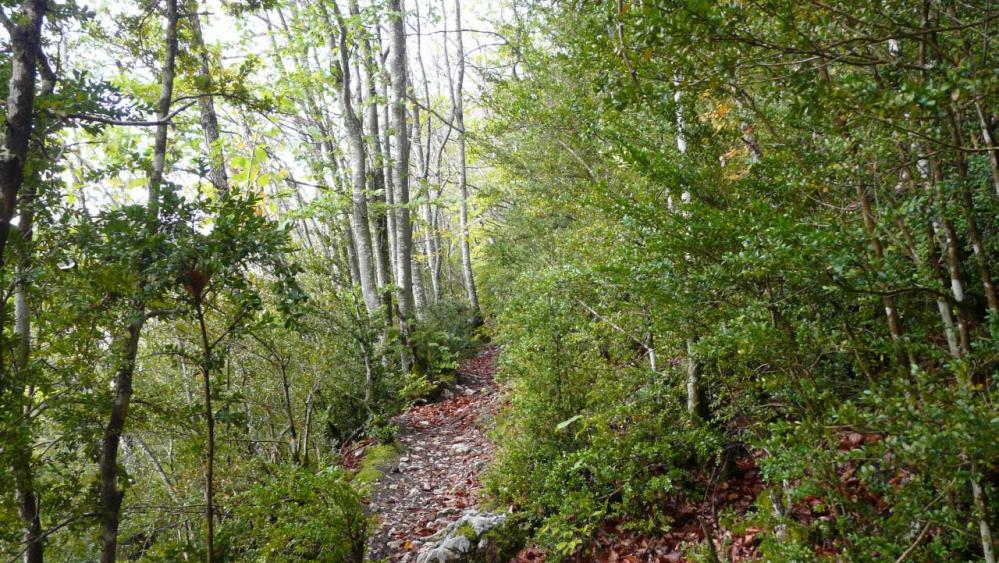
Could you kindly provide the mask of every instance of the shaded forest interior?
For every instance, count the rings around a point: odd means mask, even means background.
[[[392,561],[444,557],[448,532],[470,544],[454,561],[994,561],[999,509],[999,49],[993,43],[999,8],[988,1],[576,0],[145,0],[139,1],[11,0],[0,4],[0,89],[3,93],[0,208],[0,559],[14,561],[365,561],[370,549]],[[400,482],[414,487],[407,506],[430,515],[407,528],[381,503]],[[457,476],[459,488],[382,473],[414,469],[420,474]]]

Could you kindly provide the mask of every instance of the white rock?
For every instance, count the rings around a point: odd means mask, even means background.
[[[469,452],[473,449],[469,444],[459,442],[451,446],[451,451],[458,454],[464,454]]]
[[[488,540],[482,536],[491,529],[501,526],[506,520],[507,514],[498,514],[480,513],[474,510],[465,512],[460,518],[443,529],[432,537],[438,542],[431,548],[421,553],[417,559],[417,563],[443,563],[459,561],[468,561],[468,555],[472,555],[473,540],[480,551],[488,547]],[[470,527],[475,538],[469,539],[466,535]]]

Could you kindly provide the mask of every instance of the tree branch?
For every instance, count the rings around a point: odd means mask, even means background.
[[[75,120],[95,122],[109,125],[120,126],[132,126],[141,127],[167,125],[171,123],[173,118],[196,103],[192,101],[167,115],[164,120],[142,121],[134,121],[113,119],[91,114],[77,113],[68,114],[62,117],[68,120]]]

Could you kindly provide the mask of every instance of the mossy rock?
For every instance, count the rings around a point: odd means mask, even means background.
[[[417,559],[417,563],[499,563],[509,561],[523,543],[523,534],[518,532],[519,528],[509,514],[484,513],[471,510],[464,513],[461,518],[444,529],[434,537],[435,543],[428,549],[422,552]]]

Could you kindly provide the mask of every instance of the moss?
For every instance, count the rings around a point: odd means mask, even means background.
[[[524,514],[516,513],[510,514],[505,524],[486,532],[483,536],[488,542],[487,553],[480,555],[482,561],[503,562],[512,560],[525,544],[529,535],[529,523]]]
[[[352,478],[352,483],[360,490],[365,493],[369,492],[371,487],[383,474],[382,468],[399,454],[395,446],[379,444],[370,447],[365,453],[365,455],[357,471]]]
[[[464,536],[470,542],[475,545],[479,538],[474,529],[470,524],[464,523],[454,532],[459,535]]]

